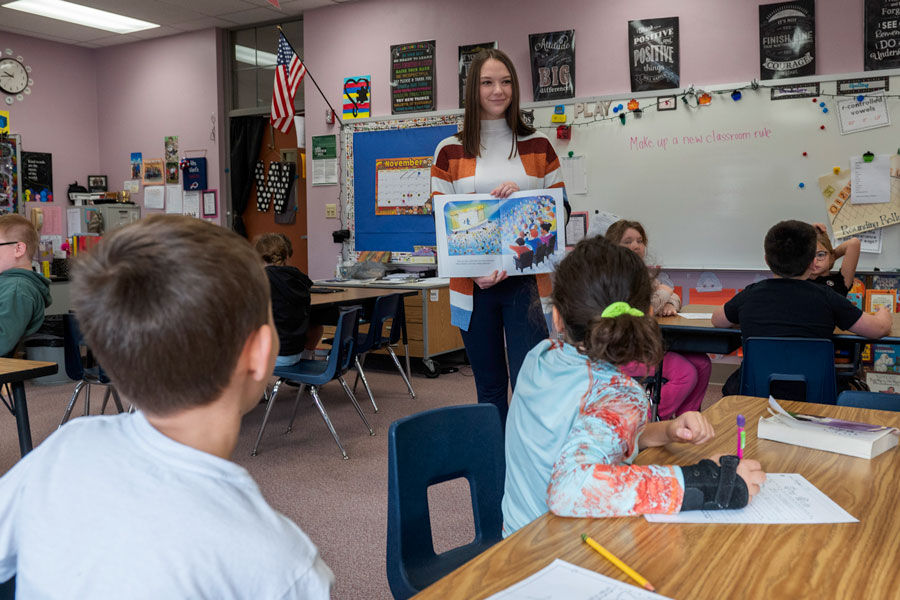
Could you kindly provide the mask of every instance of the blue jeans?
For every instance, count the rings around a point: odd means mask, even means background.
[[[479,403],[491,403],[498,407],[504,432],[508,408],[508,387],[514,390],[518,374],[527,353],[537,344],[549,336],[547,326],[541,307],[534,276],[513,276],[485,290],[475,285],[473,300],[473,311],[468,331],[461,331],[467,354],[473,370]]]

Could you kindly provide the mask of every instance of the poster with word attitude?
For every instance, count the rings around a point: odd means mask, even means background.
[[[356,77],[344,78],[343,93],[342,120],[346,121],[356,119],[366,118],[370,116],[371,106],[371,75],[365,75]]]
[[[433,156],[381,159],[375,160],[376,178],[376,215],[390,215],[431,214],[431,207],[429,202],[431,177],[430,173]]]
[[[391,114],[400,114],[435,110],[435,40],[427,41],[391,46]]]
[[[795,0],[790,2],[759,5],[760,60],[761,64],[760,79],[778,79],[815,75],[815,0]]]
[[[459,59],[458,63],[459,83],[459,108],[465,108],[465,87],[470,65],[476,56],[481,52],[488,49],[496,49],[498,46],[496,42],[459,46]]]
[[[864,35],[865,35],[864,58],[865,70],[876,70],[900,68],[900,0],[865,0],[864,12],[865,16]]]
[[[529,35],[529,47],[531,60],[534,101],[565,99],[575,97],[575,30],[560,31]]]
[[[629,21],[629,60],[632,92],[675,88],[679,87],[680,81],[679,48],[679,22],[678,17],[664,18]]]

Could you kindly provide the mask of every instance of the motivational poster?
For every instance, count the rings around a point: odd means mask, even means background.
[[[777,79],[815,75],[815,21],[814,0],[796,0],[791,2],[784,2],[759,6],[760,58],[761,64],[760,79]]]
[[[864,10],[865,18],[864,34],[865,38],[864,55],[865,70],[876,70],[900,68],[900,0],[865,0]]]
[[[22,167],[23,191],[26,202],[53,202],[52,168],[52,157],[51,153],[27,152],[22,152]]]
[[[678,17],[663,18],[629,21],[629,60],[632,92],[675,88],[679,87],[680,80],[679,59],[679,24]]]
[[[435,52],[435,40],[390,46],[391,62],[391,114],[400,114],[435,110],[435,80],[434,76]]]
[[[575,30],[560,31],[528,35],[531,61],[534,96],[534,101],[565,99],[575,97]]]
[[[479,53],[487,49],[496,49],[498,46],[496,42],[459,46],[459,58],[458,62],[459,84],[459,108],[465,108],[465,86],[470,64]]]

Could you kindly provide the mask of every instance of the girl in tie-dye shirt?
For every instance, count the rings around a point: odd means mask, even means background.
[[[557,268],[553,296],[555,326],[561,339],[541,342],[526,356],[512,400],[506,430],[506,481],[503,501],[504,537],[549,510],[560,516],[590,517],[623,516],[650,513],[671,513],[690,509],[735,508],[745,505],[765,476],[756,461],[708,460],[689,467],[630,464],[640,449],[675,442],[703,444],[715,436],[711,424],[698,412],[688,412],[671,421],[648,423],[649,403],[641,386],[616,367],[634,361],[657,365],[663,352],[659,330],[654,318],[647,316],[653,287],[646,269],[637,255],[602,238],[589,238],[579,243]],[[733,488],[717,496],[721,480],[734,481]],[[736,479],[718,475],[728,468],[738,471]],[[713,505],[716,498],[731,498],[723,505]]]

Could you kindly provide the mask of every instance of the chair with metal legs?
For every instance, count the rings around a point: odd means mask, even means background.
[[[124,411],[119,395],[115,387],[101,367],[97,365],[86,367],[82,359],[81,348],[84,344],[75,316],[71,314],[64,314],[64,345],[66,374],[69,378],[77,381],[73,394],[59,426],[62,427],[69,419],[80,392],[85,390],[84,410],[83,414],[87,416],[90,412],[90,394],[92,385],[99,385],[105,387],[105,392],[101,410],[101,415],[105,410],[111,396],[119,413]]]
[[[355,362],[357,373],[354,383],[353,390],[355,391],[361,379],[376,413],[378,409],[363,369],[366,356],[369,352],[384,349],[388,351],[395,365],[406,385],[411,398],[417,398],[408,377],[392,347],[399,342],[405,316],[403,311],[402,294],[377,297],[373,308],[368,331],[357,335],[357,351]],[[390,320],[390,333],[387,337],[383,335],[384,324]],[[408,345],[405,351],[408,357]]]
[[[343,376],[349,368],[355,356],[358,322],[359,306],[341,310],[332,347],[326,360],[301,360],[293,365],[275,368],[273,375],[278,378],[266,405],[266,411],[251,456],[257,456],[258,447],[280,388],[285,381],[299,386],[290,423],[286,433],[291,431],[304,388],[309,387],[314,402],[339,448],[344,460],[349,458],[343,447],[318,394],[318,388],[334,379],[338,380],[371,435],[375,435],[350,388]]]

